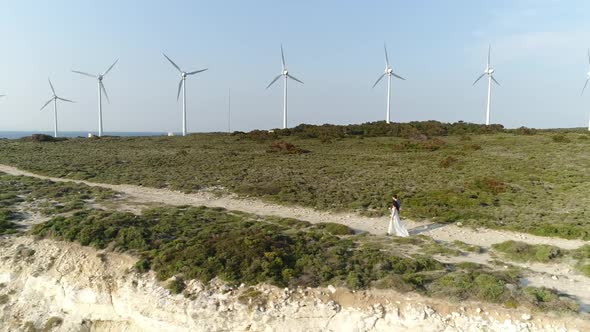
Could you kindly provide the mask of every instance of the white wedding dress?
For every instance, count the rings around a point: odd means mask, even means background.
[[[408,237],[409,233],[406,228],[402,225],[398,210],[394,208],[392,208],[392,212],[388,229],[388,235],[392,235],[395,231],[396,236],[404,237]]]

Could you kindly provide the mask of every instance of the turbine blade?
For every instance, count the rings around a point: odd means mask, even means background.
[[[179,96],[180,96],[181,89],[183,85],[184,80],[182,78],[179,83],[177,97],[177,101],[179,100]]]
[[[41,110],[42,110],[54,100],[54,98],[52,98],[44,104],[40,109]]]
[[[491,59],[490,60],[491,56],[491,44],[489,44],[488,55],[487,61],[487,65],[488,69],[490,67]]]
[[[55,90],[52,84],[52,83],[48,77],[48,81],[50,86],[54,96],[55,94],[56,96]]]
[[[376,81],[372,87],[373,88],[379,83],[386,74],[384,72]]]
[[[493,81],[499,86],[500,86],[499,82],[492,76],[490,76]]]
[[[390,67],[389,63],[388,54],[385,43],[384,45],[384,50],[385,54],[386,66],[388,68]]]
[[[207,69],[203,69],[201,70],[194,71],[192,72],[188,72],[187,75],[192,75],[203,72],[209,70]]]
[[[55,97],[58,99],[66,102],[75,103],[74,101],[59,97]]]
[[[582,96],[587,85],[590,80],[590,78],[588,78],[585,83],[581,93]]]
[[[304,82],[296,78],[290,74],[288,74],[287,77],[289,77],[289,78],[298,82],[302,84],[304,84]]]
[[[0,95],[0,98],[7,96],[5,95]]]
[[[281,43],[281,49],[282,65],[284,70],[286,68],[286,64],[284,54],[283,47]]]
[[[77,73],[82,75],[91,77],[94,78],[98,78],[96,77],[98,76],[94,75],[84,72],[74,70],[70,70],[74,73]]]
[[[485,73],[482,74],[477,78],[473,84],[474,85],[482,78],[487,74]]]
[[[110,100],[105,87],[104,86],[103,82],[101,80],[100,85],[100,87],[105,96],[108,103],[110,103]]]
[[[406,79],[392,72],[392,75],[397,78],[403,80],[404,80]]]
[[[275,83],[282,75],[279,75],[277,76],[270,82],[266,88],[267,89]]]
[[[182,73],[182,71],[179,66],[172,61],[167,55],[163,53],[164,57],[180,72]]]
[[[590,66],[590,49],[588,49],[588,56],[589,68]]]
[[[117,63],[119,59],[116,59],[114,63],[104,72],[103,76],[106,76]]]

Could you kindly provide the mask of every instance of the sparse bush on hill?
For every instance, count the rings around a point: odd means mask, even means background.
[[[266,151],[272,153],[293,154],[299,154],[308,153],[311,151],[297,147],[291,143],[282,141],[278,141],[280,142],[275,142],[270,145],[269,150]]]
[[[504,132],[503,126],[499,125],[484,126],[484,125],[461,122],[451,124],[434,121],[415,122],[405,123],[392,123],[388,124],[383,121],[351,125],[314,125],[302,124],[293,128],[285,129],[275,129],[271,132],[257,130],[247,133],[237,133],[234,135],[259,141],[264,140],[275,139],[279,137],[296,137],[304,139],[315,139],[320,138],[324,142],[334,139],[349,137],[391,137],[416,138],[423,136],[429,137],[472,134],[490,134]]]
[[[558,259],[564,256],[565,252],[561,249],[557,247],[543,244],[537,245],[532,245],[522,242],[514,241],[510,240],[502,243],[495,244],[491,247],[503,253],[512,260],[519,261],[533,261],[546,263],[550,261]]]
[[[394,150],[402,152],[405,151],[418,151],[422,150],[429,151],[434,151],[438,150],[446,145],[446,143],[443,139],[435,138],[430,140],[406,140],[394,146]]]
[[[518,128],[515,130],[513,132],[518,135],[535,135],[537,134],[537,130],[536,129],[528,128],[523,126],[523,127]]]
[[[571,141],[566,135],[562,134],[555,134],[557,135],[553,135],[552,138],[553,141],[559,143],[570,143]]]
[[[452,156],[447,156],[442,159],[441,159],[439,163],[439,167],[444,168],[448,168],[458,162],[458,159]]]

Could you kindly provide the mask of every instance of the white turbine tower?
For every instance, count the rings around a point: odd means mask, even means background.
[[[590,48],[588,51],[588,52],[589,71],[587,73],[587,78],[584,86],[582,90],[581,95],[583,95],[584,91],[590,80]],[[590,115],[589,113],[588,131],[590,131]]]
[[[51,88],[53,95],[41,108],[40,110],[42,110],[48,105],[52,102],[54,103],[54,137],[58,137],[58,126],[57,105],[57,100],[59,100],[67,102],[74,103],[75,102],[58,96],[57,96],[54,88],[50,80],[48,79],[49,84]]]
[[[288,72],[286,64],[282,44],[281,46],[282,68],[282,72],[272,80],[266,88],[267,89],[275,83],[280,77],[284,77],[284,93],[283,124],[283,129],[287,129],[287,92],[288,80],[289,78],[302,84],[305,84],[301,80],[297,79]]]
[[[108,102],[110,102],[108,95],[103,83],[103,79],[111,70],[115,66],[118,61],[118,59],[102,74],[95,75],[75,70],[72,70],[72,72],[97,79],[98,83],[98,137],[102,136],[103,129],[102,114],[102,94],[103,92]]]
[[[180,69],[180,67],[175,63],[165,54],[163,54],[166,59],[181,73],[181,77],[178,88],[177,99],[178,101],[180,94],[182,88],[183,96],[182,129],[182,136],[186,136],[187,131],[186,118],[186,83],[185,83],[187,76],[193,75],[202,72],[206,71],[208,69],[203,69],[190,72],[186,72]]]
[[[385,59],[385,63],[386,65],[384,73],[380,76],[374,84],[373,88],[382,80],[384,76],[388,76],[387,95],[387,104],[386,119],[386,123],[390,124],[390,118],[391,84],[391,77],[393,76],[404,81],[406,79],[394,73],[390,65],[387,51],[386,46],[384,43]]]
[[[494,70],[491,66],[490,58],[491,50],[491,44],[488,49],[487,66],[483,74],[482,74],[477,78],[473,84],[474,85],[482,78],[486,75],[488,76],[488,96],[487,101],[486,122],[486,126],[490,125],[491,98],[491,92],[492,82],[493,80],[496,84],[500,85],[497,80],[493,77]]]

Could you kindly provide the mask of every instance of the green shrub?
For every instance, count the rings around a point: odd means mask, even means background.
[[[295,154],[301,154],[308,153],[311,151],[297,147],[291,143],[287,142],[279,141],[281,142],[276,142],[272,143],[269,149],[269,150],[266,151],[272,153]]]
[[[458,159],[452,156],[447,156],[442,159],[441,159],[439,163],[439,167],[444,168],[448,168],[458,162]]]
[[[63,323],[63,319],[59,317],[53,316],[48,319],[43,328],[43,332],[48,332],[59,326]]]
[[[571,141],[566,135],[562,134],[555,134],[557,135],[553,135],[552,138],[553,141],[559,143],[570,143]]]
[[[539,245],[532,245],[522,242],[512,240],[492,245],[492,248],[504,254],[509,258],[516,261],[533,261],[545,263],[549,262],[562,257],[565,253],[562,249],[557,247],[543,244]]]
[[[170,280],[166,286],[167,289],[173,294],[180,294],[186,287],[186,285],[182,277],[175,277],[174,279]]]
[[[586,264],[578,267],[578,270],[584,275],[588,277],[590,277],[590,264]]]
[[[341,224],[328,222],[327,222],[315,224],[316,225],[312,228],[322,229],[333,235],[351,235],[355,234],[355,231],[349,227],[345,225]]]

